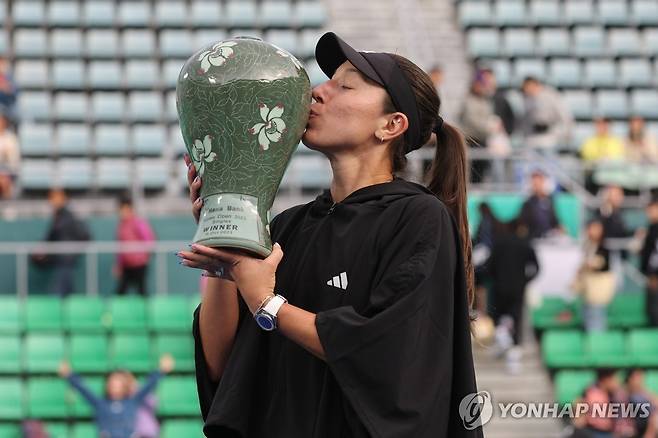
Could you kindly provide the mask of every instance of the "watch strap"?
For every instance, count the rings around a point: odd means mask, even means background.
[[[278,312],[283,304],[287,303],[287,299],[282,296],[277,294],[269,299],[262,308],[263,311],[266,312],[276,318]]]

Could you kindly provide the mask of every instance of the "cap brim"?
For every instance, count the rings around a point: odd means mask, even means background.
[[[367,77],[372,80],[383,86],[384,82],[379,75],[368,62],[365,57],[340,38],[334,32],[327,32],[318,40],[315,51],[316,59],[319,66],[324,73],[331,79],[335,72],[345,61],[349,61],[358,70]]]

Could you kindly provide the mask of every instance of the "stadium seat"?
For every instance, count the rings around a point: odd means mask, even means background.
[[[4,29],[0,29],[0,53],[6,53],[8,49],[8,38],[6,33]]]
[[[530,29],[506,29],[503,34],[503,42],[506,54],[511,57],[522,56],[530,56],[536,53],[536,44],[534,36],[534,32]]]
[[[543,81],[546,77],[546,68],[543,60],[535,58],[526,58],[524,59],[517,59],[514,64],[514,77],[517,84],[520,84],[525,77],[533,76]]]
[[[0,374],[20,374],[22,370],[22,346],[21,339],[14,335],[0,335]]]
[[[17,61],[14,72],[17,83],[22,89],[31,88],[46,88],[49,84],[50,75],[47,62],[40,60],[25,60],[23,61]]]
[[[118,46],[118,37],[115,30],[97,29],[91,29],[87,31],[86,38],[86,55],[91,58],[110,58],[114,59],[119,55]]]
[[[68,57],[79,58],[83,52],[83,43],[82,36],[79,30],[71,29],[54,29],[50,34],[50,54],[56,58]]]
[[[153,57],[156,51],[155,37],[153,32],[151,30],[139,29],[126,29],[121,36],[121,51],[124,56],[130,58],[149,58]]]
[[[129,370],[133,372],[148,372],[152,370],[151,359],[151,345],[147,335],[135,333],[127,334],[115,334],[112,338],[110,346],[111,358],[111,368],[121,368]]]
[[[137,91],[130,93],[128,100],[128,116],[135,121],[148,121],[146,122],[158,121],[161,117],[163,108],[161,95],[158,93]]]
[[[646,372],[645,377],[645,384],[648,389],[655,394],[656,393],[658,393],[658,371],[656,370],[651,370]]]
[[[16,438],[21,437],[22,432],[21,427],[19,423],[0,423],[0,437],[7,438]],[[3,414],[0,412],[0,416]]]
[[[162,425],[161,432],[161,438],[178,438],[182,437],[197,438],[203,438],[203,424],[196,420],[179,420],[171,419],[173,420],[168,420]]]
[[[267,32],[264,39],[269,42],[295,55],[298,53],[297,33],[292,30],[272,30]]]
[[[595,16],[594,12],[593,3],[591,0],[571,0],[564,3],[564,17],[566,24],[570,25],[589,24],[593,22]]]
[[[140,124],[133,127],[132,136],[133,152],[137,155],[145,155],[158,156],[162,154],[162,150],[166,144],[166,135],[164,129],[161,125],[147,124]]]
[[[165,95],[166,102],[165,115],[168,122],[178,122],[178,116],[176,104],[176,94],[175,89],[174,91],[170,91]]]
[[[164,85],[168,88],[175,88],[179,74],[182,68],[183,64],[180,60],[164,60],[162,70],[163,71],[162,80],[164,81]]]
[[[578,87],[581,85],[582,71],[581,64],[577,59],[571,58],[554,58],[548,62],[548,77],[552,85],[559,87]]]
[[[322,31],[315,29],[305,29],[300,32],[298,48],[298,53],[299,57],[304,58],[308,58],[314,56],[315,52],[315,47],[318,41],[322,34]]]
[[[541,53],[547,56],[569,56],[571,49],[571,40],[569,32],[565,29],[542,28],[538,32],[537,40],[538,44],[538,48]]]
[[[230,38],[243,37],[257,38],[262,39],[263,35],[262,29],[250,28],[237,28],[231,30],[228,34]]]
[[[491,26],[492,19],[493,15],[490,4],[489,2],[469,1],[458,2],[459,14],[459,19],[463,27],[476,26]]]
[[[14,52],[17,57],[32,57],[41,58],[47,56],[47,40],[45,32],[39,29],[17,29],[14,33]]]
[[[94,141],[94,151],[96,155],[111,156],[124,156],[128,154],[130,149],[129,147],[130,143],[128,132],[128,128],[124,125],[110,124],[97,125],[95,130]]]
[[[496,0],[494,8],[494,20],[498,26],[519,26],[527,24],[526,10],[525,1],[519,0]]]
[[[327,14],[323,2],[317,1],[309,1],[299,0],[294,4],[293,19],[297,26],[302,27],[308,27],[319,28],[324,26],[327,21]]]
[[[85,158],[70,158],[66,159],[61,159],[58,164],[59,183],[63,188],[73,190],[89,190],[93,184],[94,168],[93,170],[92,162]]]
[[[151,2],[119,2],[118,19],[120,25],[128,27],[149,27],[152,15],[151,6]]]
[[[599,0],[598,5],[598,16],[601,23],[605,25],[628,25],[628,17],[627,2],[624,0]]]
[[[222,29],[202,29],[195,31],[193,36],[194,46],[194,50],[198,51],[216,42],[223,40],[227,38],[227,33]],[[182,67],[184,63],[184,60],[177,60],[179,67],[179,72]]]
[[[123,77],[121,66],[118,62],[113,60],[101,61],[96,60],[89,63],[88,72],[88,82],[90,87],[96,90],[103,89],[108,89],[112,90],[122,87]]]
[[[158,334],[155,338],[153,368],[157,367],[159,358],[164,354],[171,354],[175,361],[176,372],[194,372],[195,367],[194,362],[194,339],[187,333],[185,334]]]
[[[24,312],[22,302],[15,297],[17,296],[0,296],[0,334],[18,334],[22,329],[24,321]]]
[[[67,423],[63,421],[56,422],[45,422],[45,429],[48,434],[48,438],[69,438],[69,428]]]
[[[91,97],[92,115],[93,118],[98,121],[120,121],[123,119],[126,108],[126,104],[123,95],[117,92],[94,92]]]
[[[86,0],[83,4],[83,21],[85,25],[92,27],[108,27],[113,25],[115,17],[115,5],[113,0]]]
[[[59,332],[62,328],[62,301],[59,297],[51,296],[30,296],[25,303],[25,330],[28,332]]]
[[[47,190],[52,187],[53,182],[57,176],[51,160],[23,160],[21,166],[21,172],[20,179],[22,188],[28,190]]]
[[[45,21],[45,2],[39,1],[21,1],[19,2],[14,2],[12,6],[12,16],[13,24],[18,27],[25,26],[41,26]]]
[[[626,340],[624,334],[620,331],[608,331],[606,332],[591,332],[586,335],[585,340],[585,349],[587,357],[587,363],[592,367],[613,367],[617,368],[631,366],[630,356],[626,352]]]
[[[595,131],[594,124],[591,122],[580,122],[575,124],[571,137],[572,143],[572,149],[579,153],[582,145],[588,138],[592,136]],[[614,326],[609,322],[609,327],[614,329]]]
[[[574,29],[573,34],[575,54],[585,57],[592,56],[599,56],[605,53],[605,33],[602,28],[598,27],[579,26]]]
[[[629,28],[625,28],[623,29],[611,29],[608,33],[608,48],[611,56],[640,56],[641,54],[642,44],[639,33],[635,29]]]
[[[654,26],[658,25],[658,3],[653,0],[633,0],[631,3],[631,18],[635,25],[642,26],[644,25],[649,26]]]
[[[160,34],[159,45],[160,55],[163,57],[175,57],[186,58],[192,55],[197,50],[194,46],[191,32],[187,30],[163,30]]]
[[[53,86],[58,89],[77,90],[85,89],[85,74],[83,62],[75,60],[57,60],[53,62],[52,73]]]
[[[168,142],[176,157],[181,157],[185,152],[185,145],[179,125],[175,124],[176,125],[172,125],[169,131],[169,137]],[[185,182],[186,186],[188,184]]]
[[[593,113],[592,108],[593,104],[592,101],[592,97],[589,91],[583,90],[566,90],[561,94],[570,109],[574,117],[582,119],[590,119]]]
[[[80,21],[80,10],[77,2],[65,1],[53,1],[49,3],[47,20],[49,25],[56,26],[77,26]]]
[[[504,59],[496,59],[487,61],[486,65],[491,68],[494,72],[498,86],[504,88],[510,86],[512,79],[512,71],[511,64],[508,60]]]
[[[585,389],[595,381],[596,376],[594,371],[590,370],[564,370],[558,372],[555,377],[555,388],[557,402],[561,405],[569,403],[582,396]]]
[[[103,373],[108,371],[108,364],[109,360],[108,351],[108,343],[104,334],[75,334],[70,336],[69,347],[69,357],[72,369],[80,373]]]
[[[498,30],[492,29],[481,29],[471,29],[467,34],[467,44],[469,51],[473,57],[494,57],[498,55],[500,46]],[[462,3],[465,4],[472,4],[470,3]]]
[[[225,15],[222,13],[221,4],[222,3],[210,0],[195,0],[191,2],[190,17],[190,22],[195,24],[193,26],[214,27],[221,26],[224,24],[223,20]]]
[[[658,119],[658,105],[655,104],[658,102],[658,93],[655,89],[649,90],[641,90],[637,89],[632,91],[630,96],[631,100],[631,110],[633,114],[636,114],[649,119]]]
[[[51,378],[47,377],[32,377],[27,381],[26,390],[26,397],[27,415],[33,418],[47,419],[56,418],[58,419],[65,418],[69,415],[69,409],[67,401],[68,383],[64,380],[58,377]]]
[[[61,334],[27,334],[25,337],[23,367],[28,373],[53,373],[57,372],[59,364],[65,357],[65,348],[64,339]]]
[[[256,2],[246,2],[238,0],[229,0],[226,4],[225,9],[226,21],[228,26],[233,28],[236,27],[247,27],[257,25],[257,19]]]
[[[561,20],[561,13],[560,9],[561,7],[560,3],[553,0],[531,0],[529,8],[529,14],[530,20],[533,24],[543,26],[555,26],[560,24]]]
[[[658,367],[658,329],[649,329],[634,329],[629,332],[628,339],[628,346],[629,352],[632,358],[632,362],[633,366],[644,367]]]
[[[586,359],[583,342],[583,333],[577,330],[550,330],[545,332],[541,340],[542,352],[545,364],[550,368],[577,368],[586,366]]]
[[[144,299],[140,296],[115,296],[109,302],[108,308],[111,318],[111,329],[116,332],[135,331],[143,332],[146,328],[146,307]]]
[[[148,323],[149,329],[155,332],[189,332],[191,328],[192,315],[189,311],[187,306],[188,298],[185,296],[175,296],[156,296],[150,299],[148,305]]]
[[[622,59],[619,66],[620,74],[620,84],[627,87],[653,87],[654,76],[650,62],[645,59],[639,58],[637,59]]]
[[[70,438],[86,438],[93,437],[97,432],[96,425],[90,422],[75,422],[71,427]]]
[[[648,55],[652,55],[654,56],[658,55],[658,28],[646,28],[643,33],[643,39],[645,50]]]
[[[8,377],[0,377],[0,417],[4,420],[21,420],[25,417],[24,388],[21,382],[20,378]]]
[[[75,295],[71,295],[65,299],[63,306],[63,316],[64,328],[71,333],[96,333],[103,332],[105,328],[105,323],[104,318],[106,310],[104,301],[97,297]]]
[[[629,114],[628,110],[627,97],[626,92],[619,90],[601,90],[596,93],[595,98],[596,115],[612,118],[626,118]]]
[[[260,18],[260,24],[264,27],[290,27],[292,16],[292,3],[287,1],[265,0],[261,4],[259,16]]]
[[[196,383],[194,377],[187,377],[169,376],[161,381],[157,388],[158,405],[157,409],[158,415],[173,416],[187,416],[198,415],[198,399],[196,389]]]
[[[96,185],[102,190],[108,190],[112,191],[128,189],[132,176],[130,161],[122,159],[99,159],[97,164]]]
[[[142,187],[147,190],[162,190],[166,188],[166,185],[169,180],[170,166],[170,162],[167,160],[141,159],[137,159],[135,162],[136,174]]]
[[[37,124],[26,122],[20,124],[19,131],[19,143],[21,146],[21,154],[24,156],[46,156],[54,153],[53,142],[53,130],[49,124]]]
[[[148,60],[132,60],[125,63],[125,87],[131,89],[150,89],[154,88],[158,85],[160,73],[159,72],[159,68],[154,61]]]
[[[69,385],[68,395],[70,403],[70,411],[71,415],[77,418],[90,418],[93,414],[93,410],[87,401],[80,395],[78,391]],[[94,376],[96,377],[83,376],[83,383],[95,394],[100,397],[104,396],[105,377]],[[93,437],[95,435],[88,435],[83,438]]]
[[[182,1],[169,1],[165,2],[155,2],[155,22],[158,27],[182,27],[186,25],[188,8],[187,4]]]
[[[46,120],[50,118],[51,114],[51,104],[50,93],[42,92],[41,91],[37,92],[24,91],[18,95],[17,101],[20,114],[22,120]]]
[[[612,59],[590,59],[585,62],[584,68],[585,72],[585,82],[592,87],[615,87],[617,82],[618,76],[615,63]]]
[[[91,141],[91,135],[89,126],[82,124],[60,124],[57,129],[56,144],[57,142],[57,152],[60,156],[65,155],[88,155],[90,151]]]
[[[60,92],[55,94],[54,109],[55,111],[54,118],[64,121],[80,121],[86,119],[88,112],[87,100],[84,93]]]

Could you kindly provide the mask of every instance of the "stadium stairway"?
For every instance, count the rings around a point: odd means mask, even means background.
[[[558,438],[564,428],[559,419],[511,418],[501,418],[497,404],[538,402],[553,403],[555,399],[549,377],[545,369],[542,365],[540,349],[529,327],[525,327],[521,371],[514,376],[507,373],[504,359],[498,360],[493,358],[490,346],[474,343],[474,356],[477,382],[479,391],[488,391],[491,395],[494,405],[494,414],[491,420],[484,428],[484,438]]]

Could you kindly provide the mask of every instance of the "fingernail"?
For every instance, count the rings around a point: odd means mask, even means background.
[[[203,201],[200,197],[195,200],[195,204],[199,205],[203,205]]]

